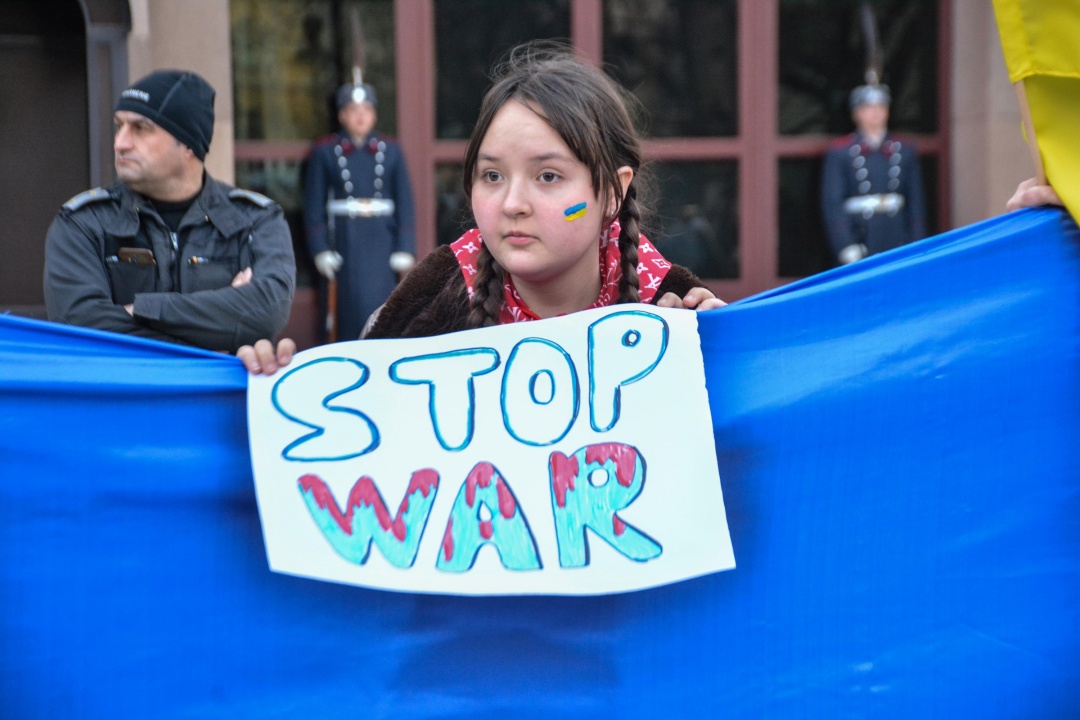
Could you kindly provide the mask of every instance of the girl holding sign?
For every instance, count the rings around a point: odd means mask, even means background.
[[[641,215],[636,178],[642,163],[639,137],[631,121],[627,93],[602,72],[575,59],[567,49],[549,44],[530,44],[517,48],[497,71],[495,83],[487,93],[465,154],[463,184],[478,226],[449,246],[440,247],[409,273],[380,310],[367,322],[364,338],[422,337],[505,323],[547,318],[592,308],[632,302],[705,310],[724,305],[688,269],[667,262],[640,232]],[[269,340],[241,348],[238,354],[250,371],[270,373],[290,361],[295,345],[284,339],[276,352]]]

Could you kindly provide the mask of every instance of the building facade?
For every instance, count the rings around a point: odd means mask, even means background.
[[[512,45],[534,38],[564,39],[582,56],[603,65],[636,96],[643,108],[653,189],[651,234],[671,258],[694,268],[726,300],[743,297],[831,267],[817,204],[821,158],[832,139],[851,131],[846,94],[863,79],[864,47],[856,0],[823,3],[806,0],[158,0],[60,0],[46,5],[7,0],[0,24],[2,102],[19,95],[19,111],[0,114],[5,136],[24,139],[0,146],[5,187],[0,212],[0,247],[11,262],[0,269],[0,309],[40,316],[40,267],[45,229],[59,205],[82,189],[111,181],[111,105],[124,83],[158,67],[182,67],[199,71],[218,89],[217,118],[208,167],[212,175],[270,195],[285,206],[296,236],[301,284],[289,332],[302,339],[313,336],[314,302],[299,216],[302,164],[311,140],[333,129],[329,95],[348,75],[355,51],[353,25],[363,28],[365,77],[379,91],[379,129],[397,137],[406,154],[417,203],[418,250],[421,255],[456,236],[470,220],[460,192],[459,164],[493,62]],[[892,128],[910,139],[920,152],[934,233],[999,214],[1018,181],[1032,174],[990,4],[976,0],[882,0],[873,3],[882,40],[884,80],[893,90]]]

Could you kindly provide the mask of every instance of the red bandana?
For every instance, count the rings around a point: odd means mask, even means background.
[[[614,221],[601,236],[599,246],[599,269],[602,280],[602,286],[597,299],[588,309],[610,306],[616,303],[619,296],[620,266],[621,255],[618,243],[620,228],[618,221]],[[651,302],[671,265],[642,234],[639,238],[639,262],[637,269],[640,284],[639,293],[642,303]],[[464,276],[470,302],[473,297],[478,255],[483,242],[479,229],[472,229],[450,245]],[[508,274],[504,289],[504,302],[499,318],[499,324],[541,319],[527,305],[514,288],[512,279]]]

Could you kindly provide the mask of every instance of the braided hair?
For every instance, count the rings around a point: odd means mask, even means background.
[[[578,159],[590,169],[593,190],[602,203],[609,197],[613,200],[621,230],[618,240],[621,258],[621,273],[618,303],[639,302],[638,244],[643,222],[643,211],[638,197],[637,178],[642,168],[640,141],[631,112],[639,110],[636,101],[606,74],[574,57],[571,49],[560,43],[537,41],[517,47],[493,71],[493,84],[484,97],[477,123],[469,140],[464,159],[463,186],[466,199],[471,203],[474,178],[480,146],[496,114],[507,101],[515,100],[529,106],[554,129]],[[469,317],[469,328],[496,325],[502,307],[506,273],[484,244],[479,254]],[[629,167],[636,177],[624,194],[618,172],[622,167]]]

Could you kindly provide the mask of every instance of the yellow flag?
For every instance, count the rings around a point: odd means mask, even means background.
[[[1046,176],[1075,218],[1080,216],[1080,48],[1080,0],[993,0],[1010,80],[1019,84],[1021,99],[1025,96],[1031,124],[1027,142],[1037,144],[1034,154],[1038,166],[1040,160]]]

